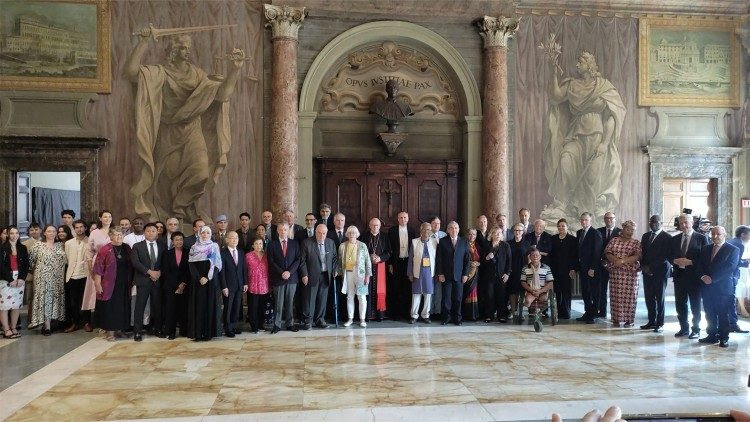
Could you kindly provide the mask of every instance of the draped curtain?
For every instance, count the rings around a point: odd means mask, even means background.
[[[32,190],[32,199],[33,221],[39,223],[42,227],[46,224],[53,224],[59,227],[62,223],[60,212],[67,209],[74,211],[76,216],[80,216],[80,192],[78,191],[55,189],[34,187]]]

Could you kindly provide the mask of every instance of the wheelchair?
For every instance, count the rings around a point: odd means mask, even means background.
[[[558,321],[558,314],[555,293],[553,288],[547,292],[547,302],[542,302],[535,300],[528,308],[528,314],[529,318],[533,318],[533,324],[535,332],[541,332],[543,328],[542,318],[542,314],[546,309],[549,313],[548,317],[552,326],[556,325]],[[522,296],[519,294],[518,302],[514,317],[516,325],[519,325],[523,323],[523,314],[525,298],[525,289]]]

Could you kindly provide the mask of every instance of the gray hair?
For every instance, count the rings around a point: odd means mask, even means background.
[[[346,230],[345,234],[348,236],[350,232],[356,233],[356,238],[359,238],[360,234],[360,232],[358,228],[354,225],[350,225]]]

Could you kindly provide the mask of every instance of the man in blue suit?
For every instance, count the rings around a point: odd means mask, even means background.
[[[459,226],[455,221],[451,221],[446,228],[448,236],[441,238],[438,244],[435,272],[442,287],[443,300],[442,305],[442,325],[446,325],[451,320],[456,325],[462,325],[462,313],[463,285],[468,279],[470,260],[468,242],[462,237],[458,236]]]
[[[673,237],[670,255],[670,261],[673,265],[673,277],[675,296],[675,303],[680,329],[674,336],[679,338],[686,336],[690,339],[698,338],[700,331],[699,325],[701,320],[701,282],[697,274],[696,267],[701,248],[709,243],[708,238],[704,235],[693,230],[693,219],[691,214],[681,214],[678,218],[679,229],[683,233]],[[692,326],[688,327],[688,300],[692,316]]]
[[[744,244],[750,241],[750,227],[742,225],[736,228],[735,233],[735,237],[727,241],[729,243],[738,248],[739,250],[740,257],[738,266],[734,274],[733,281],[734,286],[732,303],[736,303],[736,298],[735,294],[740,275],[740,268],[748,268],[749,264],[748,259],[742,259],[745,249]],[[730,331],[736,333],[748,333],[748,331],[741,328],[738,323],[737,306],[732,306],[729,311],[729,319]]]
[[[299,246],[296,240],[288,238],[290,228],[288,224],[284,222],[277,225],[277,237],[269,243],[267,254],[270,280],[274,291],[275,304],[274,309],[275,315],[274,326],[270,334],[277,334],[283,327],[290,331],[297,332],[298,328],[294,327],[293,312],[293,300],[299,280],[299,269],[301,262],[301,255]]]
[[[601,255],[603,250],[603,242],[601,234],[595,229],[591,227],[592,215],[588,212],[583,212],[580,217],[580,221],[582,228],[578,230],[576,234],[578,243],[578,268],[582,297],[584,302],[585,310],[584,314],[576,320],[590,324],[594,324],[598,315],[598,306],[600,290],[599,282],[600,276]]]
[[[702,247],[699,256],[697,268],[697,273],[703,283],[701,290],[707,322],[707,336],[699,340],[700,343],[709,344],[719,343],[720,347],[727,348],[730,329],[729,322],[729,307],[735,305],[732,301],[734,289],[734,274],[739,262],[740,250],[726,241],[726,229],[721,226],[716,226],[711,229],[711,236],[713,243]]]
[[[223,297],[224,308],[223,313],[224,335],[231,338],[242,332],[236,327],[241,314],[242,304],[242,295],[247,291],[246,276],[246,266],[243,252],[238,248],[239,236],[235,231],[228,231],[225,237],[226,246],[221,249],[222,269],[220,273],[220,279]]]
[[[641,267],[643,279],[644,296],[648,314],[648,323],[639,328],[644,329],[651,329],[655,332],[661,332],[664,324],[664,313],[665,303],[664,299],[667,280],[671,274],[671,266],[668,259],[672,237],[662,230],[662,221],[659,215],[650,216],[649,225],[650,231],[643,234],[641,241],[642,250]]]

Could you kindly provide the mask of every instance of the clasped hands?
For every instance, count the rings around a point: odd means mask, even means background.
[[[159,280],[161,274],[160,271],[156,270],[147,270],[146,273],[153,282],[155,282]]]

